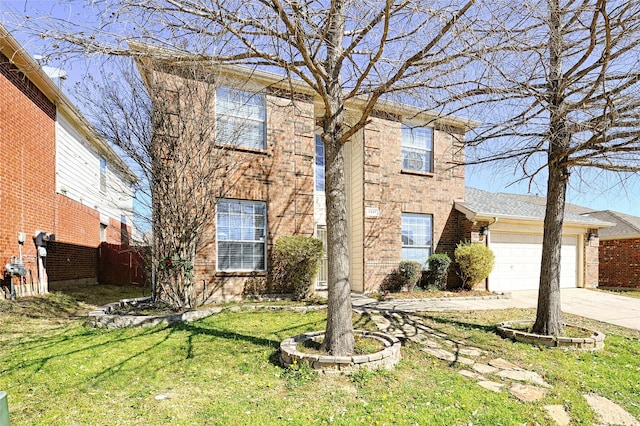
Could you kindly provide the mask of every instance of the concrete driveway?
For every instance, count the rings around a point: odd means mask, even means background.
[[[569,313],[604,322],[637,330],[640,330],[640,299],[610,293],[579,288],[561,289],[561,303],[563,312]],[[511,294],[512,301],[522,305],[521,307],[537,307],[537,289],[529,291],[516,291]]]
[[[537,308],[538,290],[512,292],[510,298],[483,298],[477,299],[469,298],[427,299],[418,301],[406,300],[398,300],[381,302],[361,295],[352,295],[353,307],[359,311],[393,311],[410,312],[458,310],[456,311],[520,308]],[[561,290],[562,311],[568,313],[640,331],[640,298],[625,297],[616,294],[579,288]]]

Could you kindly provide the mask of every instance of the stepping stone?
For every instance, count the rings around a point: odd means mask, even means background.
[[[524,370],[503,370],[496,374],[500,377],[507,378],[513,380],[533,383],[545,387],[549,388],[551,387],[538,373],[530,371]]]
[[[528,402],[532,402],[537,401],[541,399],[545,396],[549,389],[546,389],[530,385],[523,384],[517,383],[513,383],[509,389],[510,393],[515,396],[522,401]]]
[[[458,372],[462,375],[462,376],[474,379],[484,381],[488,381],[485,377],[478,373],[473,371],[463,369]]]
[[[561,426],[565,426],[571,424],[571,419],[565,409],[564,405],[546,405],[544,407],[547,412],[557,425]]]
[[[518,370],[521,368],[516,365],[512,363],[501,358],[497,358],[497,359],[490,360],[488,363],[489,365],[500,369],[507,370]]]
[[[475,347],[465,347],[459,349],[459,353],[469,356],[476,357],[482,356],[481,355],[485,352]]]
[[[421,351],[425,352],[435,357],[445,361],[452,362],[457,362],[462,364],[471,365],[475,363],[473,360],[463,357],[457,356],[450,352],[443,349],[429,348],[422,348]]]
[[[419,344],[432,348],[441,348],[441,346],[438,342],[434,340],[429,338],[423,334],[417,334],[419,335],[409,337],[409,340],[418,344]]]
[[[378,328],[382,331],[388,330],[391,325],[391,322],[386,318],[382,316],[374,315],[376,316],[371,316],[371,320],[375,323]]]
[[[490,390],[494,392],[500,392],[502,387],[504,387],[504,384],[496,382],[490,381],[479,381],[478,384],[479,385],[484,388]]]
[[[499,371],[501,371],[497,368],[489,365],[480,363],[475,363],[472,367],[473,369],[479,373],[484,374],[494,374]]]
[[[592,408],[600,418],[604,425],[640,426],[640,422],[620,406],[606,398],[595,394],[585,394],[584,397]]]

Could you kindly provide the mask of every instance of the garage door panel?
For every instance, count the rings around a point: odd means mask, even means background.
[[[490,246],[496,257],[495,267],[489,278],[489,288],[493,291],[503,291],[533,289],[537,289],[539,285],[539,278],[542,253],[542,235],[503,233],[491,233]],[[577,236],[564,236],[561,252],[561,288],[577,287]]]

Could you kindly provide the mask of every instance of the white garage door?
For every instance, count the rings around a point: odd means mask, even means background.
[[[495,255],[495,266],[489,277],[489,291],[505,291],[537,289],[539,285],[540,268],[542,253],[542,235],[502,233],[492,232],[490,236],[490,246]],[[561,252],[561,288],[577,287],[577,236],[564,236]]]

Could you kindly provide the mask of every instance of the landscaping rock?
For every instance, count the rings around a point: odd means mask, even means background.
[[[499,371],[501,371],[497,368],[489,365],[480,363],[475,363],[472,367],[473,369],[479,373],[484,374],[494,374]]]
[[[468,365],[473,365],[475,362],[472,360],[464,357],[458,356],[452,353],[442,349],[428,348],[422,348],[421,350],[433,356],[445,361],[451,362],[455,362]]]
[[[544,407],[547,412],[557,425],[561,426],[565,426],[571,424],[571,419],[563,405],[546,405]]]
[[[475,357],[479,357],[480,356],[485,352],[475,347],[465,346],[467,347],[459,348],[458,352],[464,355]]]
[[[545,396],[548,391],[548,389],[537,387],[535,386],[517,383],[513,383],[509,389],[510,393],[515,396],[519,399],[526,402],[532,402],[537,401],[541,399]]]
[[[441,348],[442,346],[435,340],[429,338],[423,334],[417,334],[419,335],[409,337],[409,340],[418,344],[420,344],[427,347],[434,348]]]
[[[381,331],[385,331],[389,329],[391,327],[391,323],[388,319],[383,316],[379,315],[372,315],[370,318],[376,325]]]
[[[606,398],[595,394],[585,394],[584,397],[592,408],[600,418],[604,425],[640,426],[640,422],[620,406]]]
[[[494,392],[500,392],[504,384],[496,382],[490,381],[479,381],[478,384],[479,385],[484,388],[490,390]]]
[[[487,363],[491,366],[504,370],[517,370],[521,368],[512,363],[501,358],[497,358],[492,360],[491,360]]]
[[[524,370],[503,370],[497,373],[498,377],[507,378],[513,380],[532,383],[548,388],[552,387],[537,373],[530,371]]]
[[[473,371],[463,369],[463,370],[458,371],[462,376],[478,380],[484,381],[488,380],[485,377],[478,373]]]

